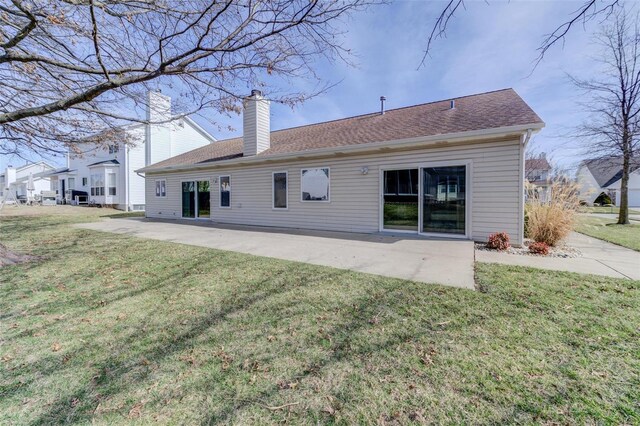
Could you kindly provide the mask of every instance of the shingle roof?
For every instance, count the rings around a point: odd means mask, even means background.
[[[439,101],[401,108],[388,110],[384,114],[374,113],[271,132],[270,148],[257,156],[292,153],[301,153],[311,150],[414,138],[530,124],[543,124],[542,120],[522,99],[512,88],[497,91],[455,98],[455,108],[450,109],[450,100]],[[243,146],[242,137],[237,137],[216,142],[146,167],[141,171],[151,171],[168,167],[191,165],[242,157]]]
[[[533,158],[525,160],[525,168],[526,172],[530,172],[536,170],[550,170],[551,166],[546,158]]]
[[[611,185],[622,178],[622,170],[623,158],[620,156],[616,157],[603,158],[587,160],[584,163],[600,187],[605,188]],[[632,172],[640,168],[640,159],[636,158],[631,158],[631,172]]]
[[[87,167],[89,167],[106,164],[111,164],[118,165],[120,164],[118,160],[114,159],[110,159],[112,160],[107,160],[101,161],[94,163],[88,165]]]

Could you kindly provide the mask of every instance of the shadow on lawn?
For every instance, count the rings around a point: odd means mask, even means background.
[[[110,290],[101,288],[100,294],[89,296],[85,294],[79,294],[71,299],[55,299],[30,307],[37,312],[45,312],[50,315],[69,311],[64,309],[69,304],[84,306],[73,311],[73,315],[67,315],[64,322],[55,321],[20,331],[12,336],[3,339],[7,342],[14,340],[31,337],[50,328],[63,326],[66,321],[80,320],[93,312],[128,298],[134,298],[146,293],[177,285],[192,272],[196,266],[202,265],[203,261],[212,259],[210,254],[205,253],[194,257],[188,262],[183,262],[177,270],[171,269],[169,273],[160,275],[143,285],[123,291],[122,287],[116,287]],[[25,369],[31,373],[31,380],[22,379],[16,387],[6,387],[2,392],[2,397],[8,397],[18,392],[21,388],[30,384],[36,379],[36,375],[50,375],[69,367],[60,361],[61,355],[56,355],[43,357],[31,363],[24,363],[12,375],[10,370],[5,373],[5,377],[15,379],[24,374]],[[232,263],[228,258],[230,254],[220,253],[216,258],[216,264],[223,262],[228,266],[243,266],[247,264],[246,260],[238,260]],[[131,336],[130,341],[135,341],[145,333]],[[79,351],[65,355],[77,356]],[[91,303],[86,303],[89,298]]]
[[[191,328],[175,336],[168,342],[162,340],[159,334],[150,348],[141,353],[132,354],[125,359],[116,361],[106,360],[93,366],[98,373],[86,386],[58,397],[35,422],[35,424],[52,424],[68,422],[82,422],[91,419],[100,400],[126,391],[133,386],[139,386],[146,376],[144,372],[133,380],[127,376],[140,367],[140,361],[143,357],[152,364],[161,362],[168,357],[194,346],[197,339],[211,328],[224,321],[230,316],[249,310],[250,308],[284,292],[290,291],[293,287],[281,285],[269,286],[269,282],[281,282],[278,280],[291,272],[291,266],[281,267],[275,276],[268,277],[257,283],[248,283],[242,295],[230,294],[227,303],[222,303],[220,309],[211,312],[207,315],[198,317],[191,321]],[[142,339],[149,337],[147,331],[140,330],[132,334],[124,341],[118,343],[119,347],[126,348]],[[326,279],[331,276],[336,277],[347,272],[340,271],[311,278],[304,282],[297,282],[295,287],[311,285],[318,280]],[[252,263],[245,261],[242,266],[250,268]],[[56,370],[44,372],[51,375]],[[73,401],[83,401],[74,406]],[[168,323],[168,327],[175,326]]]
[[[352,336],[364,329],[373,327],[369,320],[376,314],[377,303],[370,303],[371,295],[357,299],[355,305],[369,307],[355,315],[349,315],[352,320],[344,322],[340,327],[331,329],[331,336],[341,336],[333,342],[330,348],[332,355],[318,362],[307,364],[304,369],[293,372],[283,381],[288,383],[303,380],[310,377],[318,377],[322,375],[323,371],[331,366],[349,359],[353,360],[392,348],[416,336],[410,333],[396,334],[382,342],[373,343],[360,347],[357,351],[351,348]],[[236,401],[229,401],[229,404],[214,412],[206,413],[205,418],[201,421],[201,425],[206,425],[222,423],[232,423],[235,415],[240,411],[255,405],[265,406],[270,405],[276,406],[282,403],[275,400],[282,390],[274,383],[266,392],[262,392],[258,397]],[[325,421],[330,421],[332,415],[324,411]]]

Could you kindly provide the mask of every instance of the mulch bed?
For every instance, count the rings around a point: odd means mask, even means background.
[[[561,244],[555,247],[551,247],[548,255],[543,255],[531,253],[528,247],[533,241],[526,239],[522,247],[510,247],[502,253],[530,256],[543,257],[572,258],[581,257],[582,253],[577,249],[565,244]],[[486,251],[496,251],[498,250],[487,248],[485,243],[475,243],[475,250]]]

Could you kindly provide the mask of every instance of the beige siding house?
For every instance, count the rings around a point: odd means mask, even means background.
[[[256,90],[245,100],[244,137],[220,141],[141,169],[146,179],[146,217],[151,218],[207,220],[220,223],[367,233],[388,232],[484,240],[493,232],[507,231],[516,245],[522,243],[524,208],[524,148],[532,133],[540,130],[545,124],[512,89],[499,91],[436,102],[273,132],[269,131],[269,103]]]

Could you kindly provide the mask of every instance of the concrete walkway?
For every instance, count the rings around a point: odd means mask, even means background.
[[[635,251],[578,233],[572,233],[568,239],[567,243],[581,251],[584,256],[576,258],[559,258],[519,255],[486,251],[476,251],[476,261],[481,262],[525,266],[544,269],[600,275],[618,278],[628,278],[640,281],[640,252]]]
[[[186,244],[301,262],[429,283],[435,283],[464,288],[474,289],[474,244],[470,241],[428,239],[408,236],[287,230],[283,229],[242,226],[215,225],[209,222],[152,220],[137,218],[109,219],[98,222],[75,225],[81,228]]]

